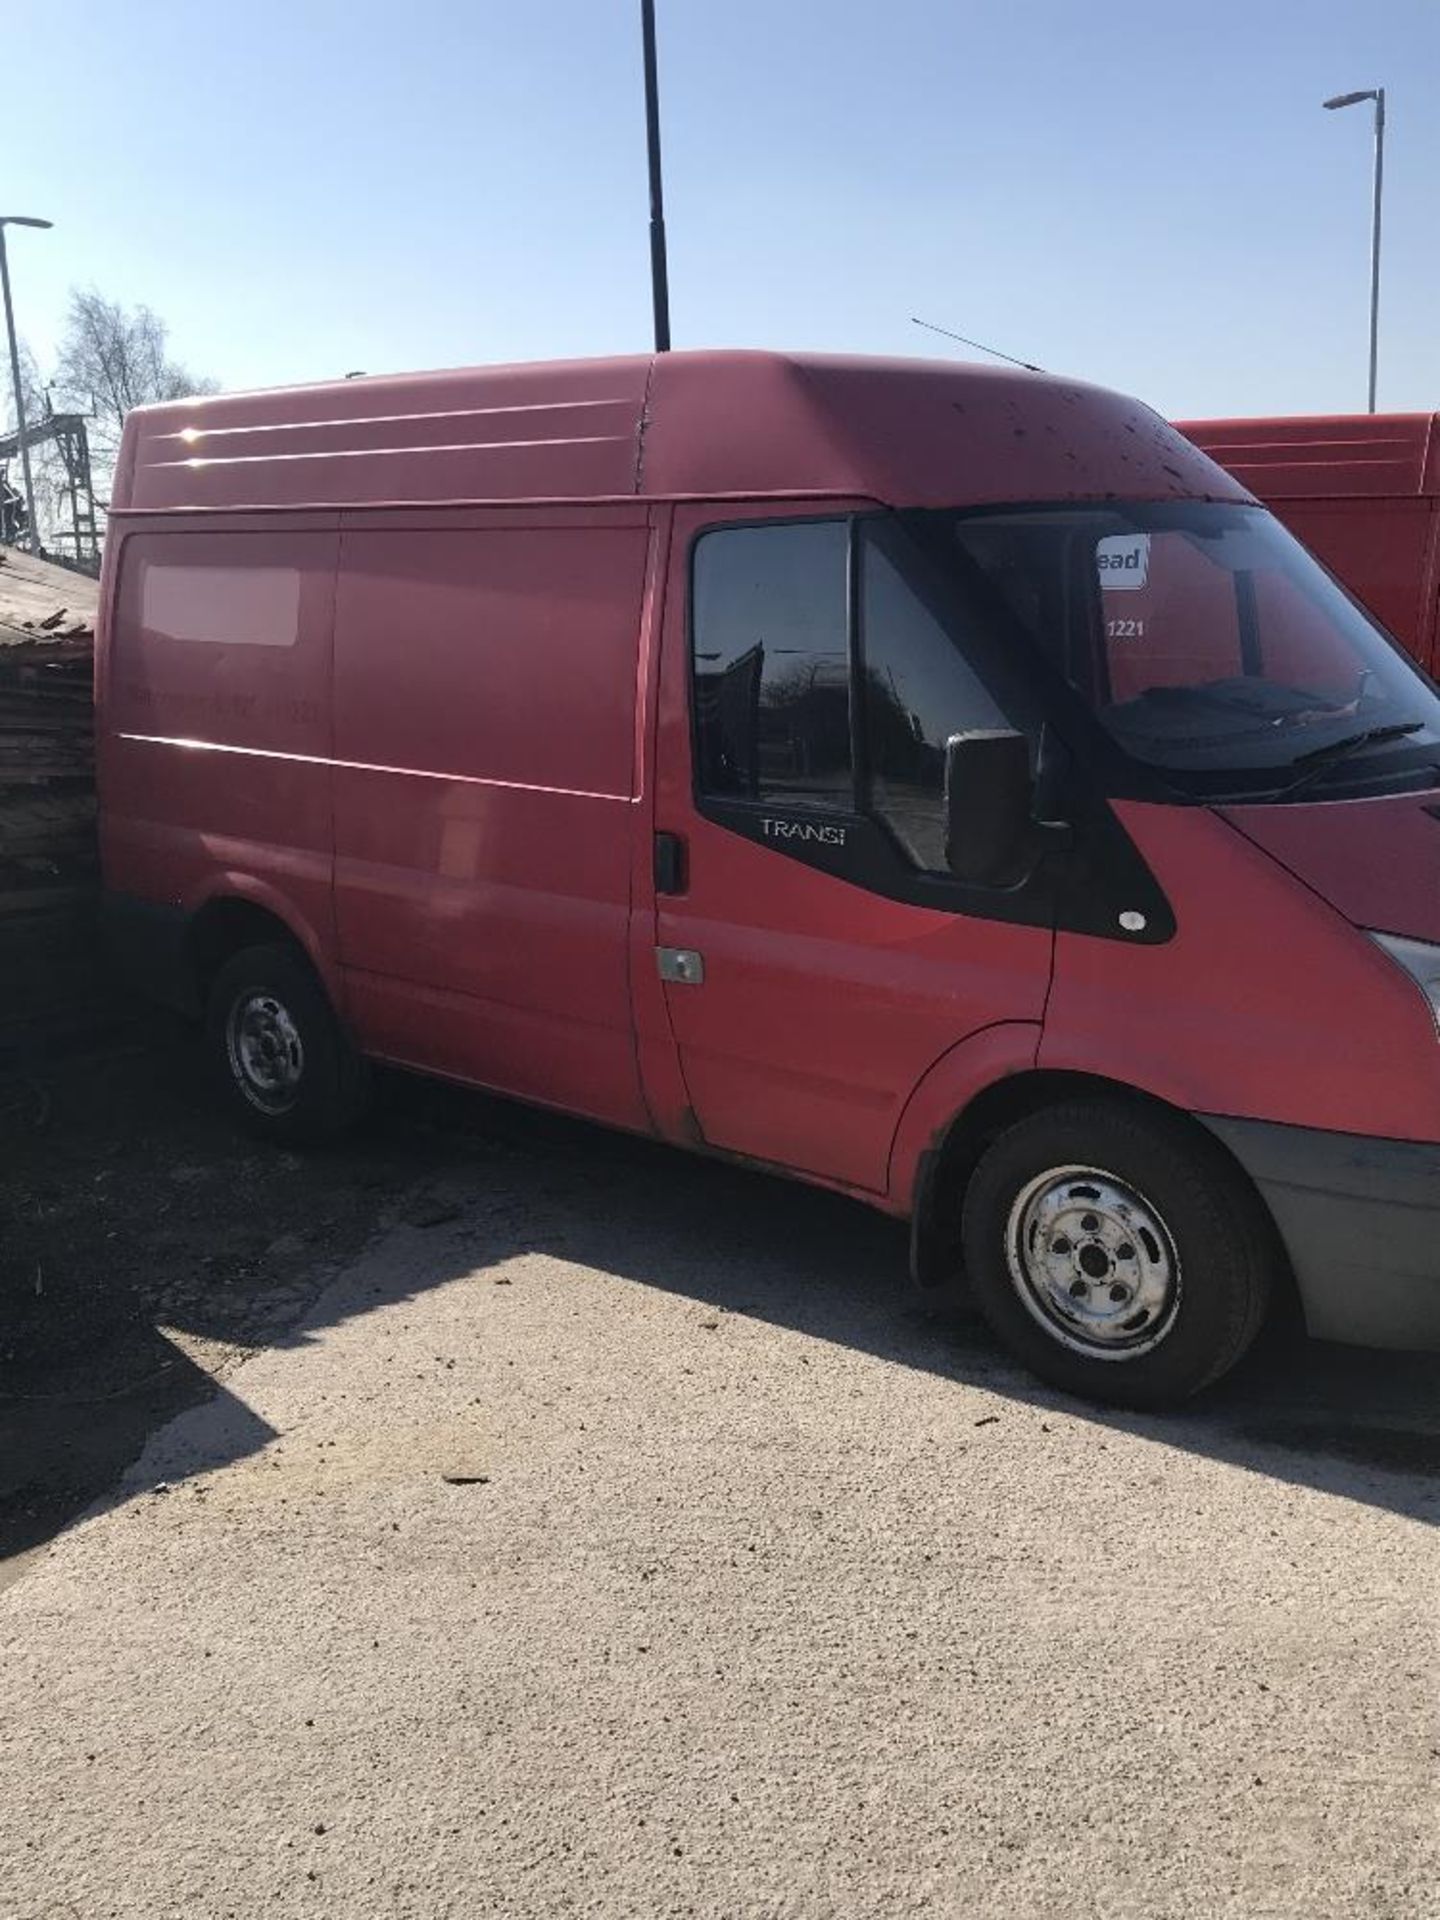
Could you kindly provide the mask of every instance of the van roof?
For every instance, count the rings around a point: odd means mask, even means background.
[[[902,506],[1116,497],[1245,499],[1244,490],[1141,403],[1073,381],[964,363],[737,351],[703,351],[387,376],[174,402],[135,410],[127,421],[112,494],[113,510],[137,512],[687,497],[863,496]]]
[[[1423,414],[1347,415],[1179,422],[1179,429],[1265,500],[1345,496],[1414,496],[1440,492],[1440,415]]]

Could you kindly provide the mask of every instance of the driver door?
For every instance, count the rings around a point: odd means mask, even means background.
[[[1039,1024],[1052,971],[1053,909],[1039,885],[992,891],[962,886],[943,869],[943,743],[956,730],[1009,724],[973,668],[891,518],[832,509],[804,516],[793,505],[760,507],[717,525],[713,508],[675,509],[671,575],[688,589],[667,595],[660,688],[655,826],[666,853],[654,932],[667,1013],[695,1129],[708,1145],[876,1194],[886,1190],[890,1149],[905,1102],[931,1064],[966,1037],[1004,1020]]]

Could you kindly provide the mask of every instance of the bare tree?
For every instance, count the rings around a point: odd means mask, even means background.
[[[134,406],[217,390],[217,382],[196,376],[168,355],[168,326],[144,304],[128,309],[93,290],[74,290],[57,362],[55,385],[58,406],[91,415],[90,435],[98,467],[112,466],[125,417]]]
[[[18,342],[23,402],[27,421],[34,421],[45,413],[45,385],[37,360],[27,341],[22,337]],[[11,370],[8,359],[0,359],[0,432],[13,432],[16,424]]]
[[[134,405],[216,391],[216,382],[195,376],[167,353],[168,331],[164,322],[145,305],[129,309],[94,290],[74,290],[52,380],[46,380],[26,343],[20,344],[21,378],[27,423],[32,432],[31,463],[35,489],[36,523],[46,545],[71,538],[72,476],[58,442],[35,435],[35,430],[54,415],[77,414],[85,416],[97,506],[104,512],[125,417]],[[15,421],[7,367],[0,395],[0,437],[13,431]],[[19,462],[0,461],[11,487],[18,487]]]

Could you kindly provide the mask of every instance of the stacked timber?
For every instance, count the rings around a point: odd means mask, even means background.
[[[97,871],[93,758],[93,648],[98,592],[95,580],[0,545],[0,1062],[24,1058],[101,1024],[108,995],[96,937]]]

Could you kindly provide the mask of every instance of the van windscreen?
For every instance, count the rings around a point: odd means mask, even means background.
[[[1440,698],[1432,684],[1265,509],[1198,502],[1121,504],[930,516],[962,578],[1003,606],[1077,693],[1122,753],[1185,793],[1277,798],[1300,781],[1353,791],[1399,774],[1422,774],[1440,758]]]

